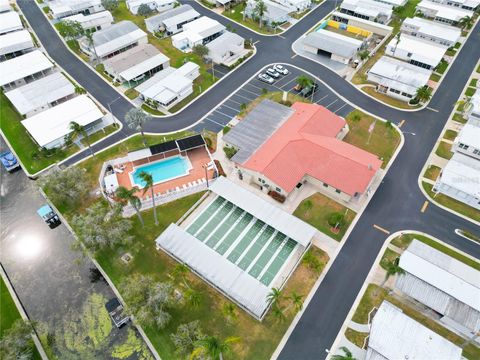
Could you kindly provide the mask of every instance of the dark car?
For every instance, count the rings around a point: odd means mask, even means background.
[[[317,90],[318,86],[317,84],[314,84],[307,86],[303,88],[300,92],[300,95],[303,97],[307,97],[311,96],[314,91]]]

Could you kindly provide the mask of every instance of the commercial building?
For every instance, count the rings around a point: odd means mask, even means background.
[[[399,266],[404,270],[404,274],[399,275],[396,280],[395,289],[427,306],[441,316],[440,322],[456,330],[470,338],[480,331],[480,271],[418,240],[414,240],[400,257]]]
[[[287,22],[291,20],[290,14],[291,10],[285,6],[270,0],[263,0],[266,7],[266,11],[262,19],[262,20],[269,25],[274,24],[281,24]],[[252,18],[256,18],[256,13],[255,8],[257,4],[255,0],[248,0],[246,6],[244,10],[246,17]]]
[[[155,241],[157,247],[188,267],[217,290],[236,303],[251,315],[260,320],[264,317],[270,305],[267,296],[273,288],[282,288],[301,260],[302,255],[309,247],[317,231],[316,229],[224,177],[219,177],[211,183],[209,190],[202,203],[192,211],[184,221],[169,226]]]
[[[50,1],[48,4],[53,17],[56,19],[60,19],[69,16],[78,14],[82,14],[87,15],[91,14],[105,10],[101,3],[101,0],[58,0],[54,1]]]
[[[25,51],[32,49],[35,47],[33,43],[32,37],[27,30],[21,30],[19,31],[11,32],[0,36],[0,57],[5,57],[9,55],[18,55]]]
[[[367,351],[365,360],[371,360],[428,359],[441,359],[458,360],[462,359],[462,349],[423,325],[404,314],[402,310],[393,305],[384,300],[375,314],[371,325]]]
[[[456,152],[452,157],[447,164],[442,170],[433,188],[434,191],[448,196],[477,209],[480,210],[480,161],[477,159],[462,153]]]
[[[40,50],[35,50],[26,54],[1,62],[0,63],[0,86],[5,90],[12,89],[38,79],[50,73],[50,71],[54,66],[46,56]]]
[[[84,30],[92,30],[96,31],[104,29],[109,27],[113,22],[113,17],[109,11],[102,11],[87,15],[83,14],[83,13],[70,16],[64,18],[63,21],[72,21],[77,22],[81,25]]]
[[[76,97],[22,121],[22,123],[28,132],[40,147],[44,147],[48,149],[62,146],[65,142],[65,137],[71,133],[70,125],[73,121],[86,128],[87,132],[94,128],[95,126],[100,124],[104,115],[93,101],[85,95],[81,95]]]
[[[367,73],[367,80],[378,84],[376,88],[377,91],[399,99],[403,101],[408,101],[414,98],[418,89],[427,85],[432,72],[431,70],[423,69],[411,64],[392,58],[383,55],[372,67]]]
[[[473,17],[473,11],[463,9],[441,4],[436,3],[427,0],[423,0],[417,5],[416,10],[428,18],[431,18],[435,21],[455,25],[464,17]]]
[[[55,72],[40,79],[5,93],[6,96],[20,114],[28,117],[45,110],[73,97],[75,94],[75,87],[61,72]]]
[[[289,107],[265,99],[258,105],[238,124],[223,137],[227,145],[236,149],[236,154],[230,159],[236,164],[243,179],[267,193],[275,192],[286,197],[308,183],[330,196],[346,202],[358,199],[361,195],[369,192],[372,183],[382,163],[376,156],[341,140],[349,130],[345,120],[319,105],[314,104],[296,103]]]
[[[350,15],[336,11],[332,13],[332,20],[336,21],[340,23],[361,28],[374,34],[376,34],[384,37],[389,35],[392,31],[394,29],[390,26],[382,24]]]
[[[230,66],[232,65],[243,56],[247,53],[244,47],[244,38],[232,32],[226,31],[216,39],[210,42],[206,45],[209,50],[208,57],[210,59],[217,64],[222,64],[226,66]]]
[[[103,62],[105,72],[109,74],[112,77],[114,82],[134,82],[142,80],[146,77],[150,77],[156,73],[168,67],[169,67],[169,58],[161,53],[152,44],[141,44],[106,60]]]
[[[181,67],[177,69],[169,67],[159,72],[152,77],[141,84],[135,89],[140,93],[140,97],[151,107],[167,110],[188,96],[193,93],[193,80],[199,76],[199,66],[192,62],[188,62]]]
[[[406,18],[403,22],[401,28],[401,32],[414,37],[432,42],[449,47],[454,46],[461,36],[461,30],[447,25],[440,24],[436,22],[417,17],[413,18]]]
[[[10,32],[19,30],[23,29],[23,25],[21,21],[20,17],[18,13],[13,11],[10,11],[6,12],[0,13],[0,35],[6,34]]]
[[[303,41],[304,50],[314,54],[326,56],[333,60],[346,64],[348,64],[353,60],[364,45],[364,42],[360,40],[323,29],[319,29],[308,34]]]
[[[217,21],[207,17],[203,16],[193,21],[185,24],[184,23],[182,32],[172,36],[172,45],[181,51],[188,52],[196,45],[205,45],[223,34],[226,28]]]
[[[166,33],[166,35],[170,35],[175,34],[183,30],[183,25],[201,17],[201,15],[189,5],[182,5],[175,8],[166,11],[160,14],[145,19],[145,24],[148,31],[152,33],[159,32]]]
[[[383,24],[387,24],[390,20],[392,16],[393,10],[392,6],[388,4],[383,3],[372,0],[344,0],[339,6],[339,12],[347,14],[356,17],[376,22]]]
[[[386,55],[389,55],[405,61],[418,67],[426,69],[434,69],[439,64],[447,50],[449,47],[430,42],[426,42],[414,37],[405,34],[401,34],[400,38],[393,38],[387,45],[385,52]]]

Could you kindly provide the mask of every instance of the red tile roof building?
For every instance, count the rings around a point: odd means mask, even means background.
[[[331,112],[320,105],[300,103],[298,102],[292,105],[294,112],[243,164],[238,164],[243,168],[249,170],[267,178],[284,191],[278,191],[287,196],[307,175],[351,197],[365,193],[382,163],[376,156],[341,140],[348,128],[344,119]]]

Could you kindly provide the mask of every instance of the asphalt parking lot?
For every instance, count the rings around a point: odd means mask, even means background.
[[[270,91],[286,91],[296,93],[293,89],[296,84],[296,79],[303,74],[309,76],[298,69],[285,65],[285,67],[289,70],[289,74],[280,77],[271,85],[261,81],[257,77],[258,74],[240,88],[203,118],[201,122],[194,126],[194,130],[199,131],[206,129],[216,132],[218,132],[237,115],[240,111],[242,104],[248,104],[262,94],[263,89]],[[311,98],[312,101],[327,108],[340,116],[344,117],[354,109],[353,107],[342,100],[324,85],[320,83],[317,89]]]

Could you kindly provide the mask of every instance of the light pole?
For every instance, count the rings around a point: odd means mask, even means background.
[[[205,175],[207,187],[208,190],[209,187],[208,174],[207,170],[208,166],[207,164],[204,164],[203,167],[205,171]]]
[[[111,104],[115,102],[116,101],[122,97],[118,96],[117,98],[107,104],[108,106],[109,111],[112,118],[114,124],[117,125],[115,118],[113,115],[111,108]]]

